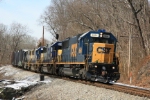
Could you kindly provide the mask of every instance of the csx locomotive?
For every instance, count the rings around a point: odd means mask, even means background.
[[[120,77],[119,69],[118,64],[118,58],[116,55],[116,44],[117,40],[112,33],[107,32],[103,30],[100,30],[96,31],[89,31],[85,33],[81,34],[79,34],[73,37],[69,37],[62,41],[58,41],[51,45],[43,46],[42,46],[36,49],[30,50],[25,50],[23,49],[12,53],[12,65],[15,66],[22,67],[22,68],[38,72],[44,72],[57,75],[77,78],[94,81],[102,82],[106,83],[112,81],[117,81]]]

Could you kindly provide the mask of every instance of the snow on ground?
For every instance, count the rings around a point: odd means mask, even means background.
[[[115,84],[123,86],[126,86],[134,88],[144,89],[145,90],[149,90],[150,92],[150,88],[146,88],[133,85],[126,84],[122,83],[112,83]]]
[[[6,78],[6,77],[12,80],[19,81],[19,80],[24,81],[28,81],[35,82],[40,80],[40,74],[39,73],[35,73],[31,72],[21,69],[13,67],[11,65],[8,65],[0,67],[0,73],[1,77]],[[45,76],[45,82],[51,82],[52,78],[50,78],[47,76]]]
[[[26,81],[20,81],[22,82],[18,82],[14,84],[7,85],[4,87],[8,88],[12,88],[16,90],[21,90],[21,88],[26,88],[30,86],[33,86],[37,84],[37,82],[26,82],[28,81],[24,82]]]
[[[45,76],[45,80],[44,81],[40,81],[40,74],[35,73],[23,70],[23,69],[16,68],[11,66],[12,65],[7,65],[9,66],[4,66],[0,67],[0,80],[1,78],[0,83],[0,99],[10,99],[15,96],[17,95],[17,96],[21,94],[25,93],[26,90],[29,90],[34,87],[38,85],[50,83],[51,82],[51,78]]]
[[[79,83],[76,83],[60,79],[51,78],[47,76],[45,76],[45,81],[42,81],[46,83],[46,84],[39,85],[33,88],[22,96],[19,98],[23,97],[24,99],[25,100],[150,100],[150,99],[143,97],[135,96],[119,92],[102,88],[94,87],[96,86],[91,86]],[[40,74],[27,71],[13,67],[10,65],[6,66],[4,66],[0,67],[0,77],[3,77],[0,79],[4,79],[6,78],[17,81],[16,83],[22,83],[20,84],[24,86],[28,85],[24,83],[33,82],[39,82],[40,77],[39,76]]]

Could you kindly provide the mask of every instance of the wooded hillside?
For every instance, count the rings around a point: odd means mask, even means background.
[[[41,15],[41,22],[45,24],[52,35],[55,36],[56,33],[60,35],[60,40],[62,40],[68,37],[69,36],[71,36],[91,30],[105,29],[107,31],[111,32],[116,36],[118,40],[117,51],[120,55],[120,71],[123,77],[124,78],[128,78],[130,72],[135,73],[135,70],[139,64],[140,61],[146,56],[150,54],[150,39],[149,41],[150,35],[150,10],[148,2],[148,0],[52,0],[53,3],[45,10],[44,14]],[[130,45],[131,49],[129,51],[129,39],[130,41]],[[131,64],[129,66],[129,56],[131,60],[130,59]]]

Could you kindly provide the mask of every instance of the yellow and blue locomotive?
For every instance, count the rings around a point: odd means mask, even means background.
[[[91,31],[81,34],[79,34],[73,37],[70,37],[62,41],[58,42],[55,43],[51,45],[47,45],[46,47],[41,47],[31,52],[33,52],[34,53],[29,53],[29,55],[25,55],[23,56],[34,57],[34,63],[31,58],[31,60],[24,60],[22,66],[23,67],[27,69],[30,69],[41,72],[46,72],[52,74],[73,77],[88,80],[97,81],[106,83],[112,81],[117,81],[120,77],[119,69],[118,64],[118,59],[116,56],[116,46],[117,40],[112,33],[107,32],[103,30],[99,30],[97,31]],[[14,57],[13,57],[15,59],[19,59]],[[12,64],[14,60],[12,60]]]
[[[78,77],[84,79],[96,81],[105,82],[114,81],[118,80],[120,76],[119,71],[118,64],[118,60],[115,54],[116,50],[115,51],[117,39],[110,33],[103,30],[100,30],[96,31],[90,31],[83,34],[80,34],[76,36],[69,38],[65,39],[67,40],[62,41],[62,52],[60,64],[58,61],[58,65],[62,66],[60,71],[61,75],[76,77]]]

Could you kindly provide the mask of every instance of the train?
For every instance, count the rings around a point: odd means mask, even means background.
[[[116,47],[117,43],[117,40],[115,36],[111,33],[104,30],[96,30],[98,31],[91,30],[85,33],[79,34],[75,36],[66,38],[65,40],[61,41],[56,41],[56,42],[52,44],[48,44],[45,46],[41,46],[35,49],[35,48],[31,50],[23,49],[16,51],[15,50],[12,54],[12,58],[11,62],[13,66],[19,67],[24,69],[33,71],[41,73],[45,73],[62,76],[63,77],[71,77],[85,80],[101,82],[104,83],[115,82],[120,79],[119,66],[119,58],[117,55]]]

